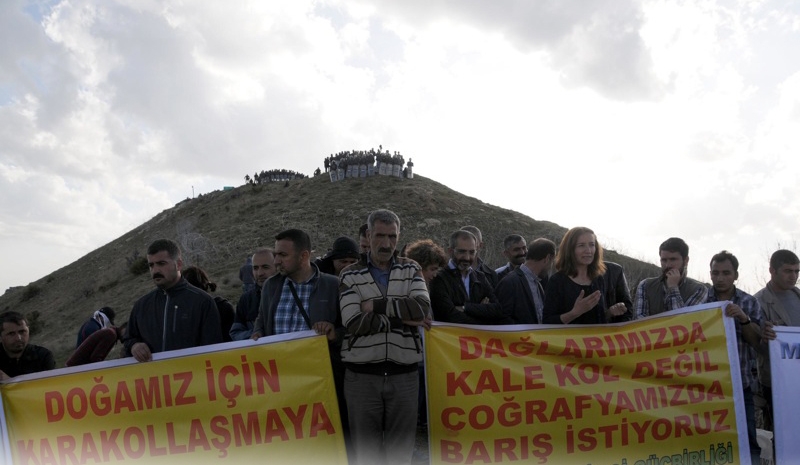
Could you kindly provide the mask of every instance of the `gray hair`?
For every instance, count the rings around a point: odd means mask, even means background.
[[[398,216],[393,212],[389,210],[385,209],[377,210],[371,212],[367,220],[368,228],[370,230],[374,229],[375,223],[379,222],[387,224],[396,224],[399,231],[400,227],[400,220]]]

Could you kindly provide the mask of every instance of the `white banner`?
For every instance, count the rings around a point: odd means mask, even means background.
[[[774,440],[776,456],[776,464],[784,465],[793,464],[800,464],[800,442],[798,438],[795,423],[800,416],[800,404],[797,400],[797,388],[800,384],[800,327],[775,327],[777,339],[769,342],[770,360],[774,414]]]

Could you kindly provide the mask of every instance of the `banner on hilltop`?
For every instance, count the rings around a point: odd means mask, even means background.
[[[346,455],[326,339],[308,331],[256,341],[226,343],[154,355],[155,361],[140,364],[128,359],[29,375],[0,386],[2,394],[5,464],[131,463],[154,464],[193,463],[257,463],[266,460],[277,463],[347,463]]]
[[[775,330],[778,338],[769,342],[769,350],[773,401],[774,425],[775,464],[795,463],[800,455],[800,444],[797,440],[796,431],[793,426],[795,420],[800,417],[800,402],[797,402],[797,387],[800,383],[800,328],[777,326]]]
[[[623,324],[595,326],[555,326],[473,327],[438,324],[425,335],[431,464],[462,464],[522,461],[531,463],[635,465],[709,463],[741,463],[740,457],[749,457],[745,414],[740,401],[742,392],[733,320],[724,316],[719,303],[693,307]]]

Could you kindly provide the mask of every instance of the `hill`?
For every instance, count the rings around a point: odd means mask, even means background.
[[[326,175],[311,178],[255,185],[245,185],[232,190],[217,191],[181,202],[119,238],[93,251],[76,261],[26,286],[8,289],[0,298],[0,309],[20,311],[30,319],[34,332],[31,342],[50,348],[60,367],[73,351],[78,328],[97,308],[106,305],[116,309],[118,323],[125,321],[135,300],[154,288],[148,273],[132,274],[130,264],[145,255],[146,247],[157,238],[172,238],[182,246],[185,266],[196,265],[205,269],[218,286],[217,293],[235,303],[241,292],[238,271],[246,256],[259,246],[273,246],[276,233],[291,227],[304,229],[311,235],[316,255],[323,255],[337,236],[346,235],[357,239],[358,229],[373,209],[386,208],[396,211],[402,221],[399,245],[426,237],[445,245],[451,232],[469,223],[482,230],[485,245],[484,260],[492,267],[506,263],[502,255],[502,240],[507,234],[518,233],[527,238],[546,237],[558,243],[567,229],[550,222],[542,221],[465,196],[435,181],[419,176],[411,180],[381,176],[331,183]],[[659,270],[655,266],[609,251],[606,258],[623,264],[632,287],[643,277],[655,275]]]

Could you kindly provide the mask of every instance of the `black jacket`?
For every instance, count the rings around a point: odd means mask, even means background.
[[[634,318],[632,313],[633,305],[629,289],[622,266],[616,263],[605,261],[606,271],[603,277],[605,282],[605,293],[604,298],[607,309],[617,303],[621,302],[625,304],[626,312],[619,316],[612,317],[610,322],[617,322],[630,321]]]
[[[28,343],[19,359],[11,359],[1,347],[0,350],[0,370],[10,377],[50,370],[55,369],[55,361],[51,351],[43,347]]]
[[[222,342],[220,319],[216,304],[213,298],[202,290],[189,284],[184,277],[179,282],[167,290],[156,289],[139,299],[134,305],[129,318],[127,333],[124,343],[125,351],[129,355],[133,345],[139,342],[145,342],[153,353],[194,347]]]
[[[232,340],[242,340],[249,339],[252,333],[254,322],[257,317],[261,298],[261,288],[257,284],[255,288],[243,293],[237,304],[233,323],[230,329],[229,333]]]
[[[526,277],[523,271],[519,267],[505,275],[501,280],[496,289],[496,293],[505,314],[512,320],[513,324],[536,324],[541,323],[538,319],[535,309],[534,298],[532,294]],[[542,292],[542,306],[544,302],[544,292]]]
[[[431,304],[435,321],[480,325],[495,324],[510,324],[511,320],[504,314],[501,306],[494,293],[492,285],[483,273],[470,270],[470,288],[469,299],[459,271],[445,266],[433,280],[430,287]],[[463,312],[456,309],[457,306],[464,306]],[[483,299],[488,299],[488,303],[482,303]]]

